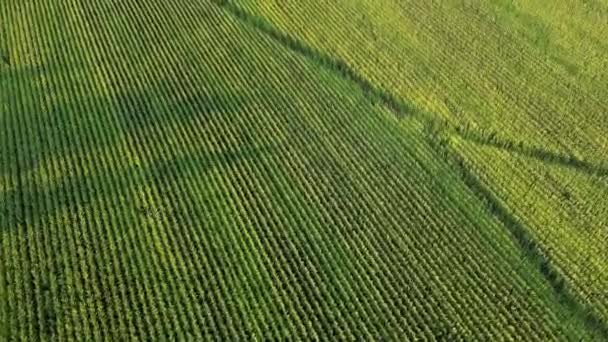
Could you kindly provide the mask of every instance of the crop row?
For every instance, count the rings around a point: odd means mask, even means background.
[[[344,60],[357,71],[385,89],[422,104],[422,108],[429,108],[453,122],[463,122],[472,127],[490,125],[494,131],[515,141],[547,146],[551,149],[561,150],[573,156],[602,157],[600,136],[603,129],[597,122],[606,106],[603,100],[594,95],[576,80],[555,70],[538,54],[519,41],[517,37],[488,22],[489,18],[471,8],[461,8],[432,4],[408,4],[391,12],[404,16],[398,26],[388,21],[383,22],[384,12],[374,11],[374,6],[361,2],[329,7],[324,3],[296,3],[284,4],[241,1],[250,13],[261,13],[280,29],[306,41],[321,51],[328,51]],[[433,103],[435,90],[425,87],[429,82],[436,87],[439,83],[447,89],[442,92],[461,100],[447,99],[451,113]],[[344,29],[330,35],[322,33],[330,26],[309,24],[305,19],[314,17],[311,13],[322,13],[326,18],[320,22],[341,22]],[[578,256],[562,244],[554,247],[570,259]],[[375,37],[371,44],[373,51],[366,50],[361,42],[370,42],[370,36]],[[521,194],[522,189],[508,183],[509,191]],[[586,224],[578,217],[569,227],[576,227]],[[517,173],[522,167],[510,164],[507,169]],[[503,167],[496,167],[495,171],[510,175]],[[533,171],[535,177],[542,177],[542,171]],[[454,76],[454,70],[463,70],[458,77]],[[398,33],[385,34],[390,27]],[[592,235],[584,234],[584,240],[593,239]],[[474,157],[478,160],[484,160],[484,154]],[[542,219],[545,215],[535,213],[526,217],[536,215]],[[291,9],[288,14],[282,6],[287,6]],[[386,6],[399,7],[389,1]],[[423,57],[428,51],[430,58]],[[592,160],[593,164],[604,161]],[[433,73],[425,65],[432,67]],[[583,211],[591,210],[584,206]],[[482,28],[483,36],[478,30]]]
[[[538,171],[542,161],[514,156],[489,147],[478,147],[464,140],[456,147],[488,184],[494,184],[496,192],[505,202],[527,225],[537,241],[544,247],[548,258],[560,269],[568,281],[568,286],[572,286],[578,293],[581,302],[589,304],[606,320],[606,298],[604,294],[608,284],[606,277],[606,268],[603,262],[606,238],[603,227],[606,208],[602,200],[606,192],[605,179],[597,178],[579,170],[569,170],[565,167],[544,165],[545,171]],[[504,176],[503,170],[507,168],[513,170],[508,176]]]
[[[540,278],[521,256],[498,222],[479,209],[480,205],[425,142],[415,121],[404,130],[382,107],[370,104],[357,87],[241,23],[219,6],[182,1],[173,4],[157,1],[58,2],[2,4],[2,16],[15,12],[9,35],[12,74],[1,90],[11,94],[2,131],[4,183],[1,233],[2,278],[6,291],[6,334],[12,339],[95,339],[208,338],[227,339],[306,337],[323,339],[372,337],[433,339],[448,335],[489,339],[526,337],[541,340],[557,339],[571,327],[559,327],[561,320]]]
[[[556,150],[563,150],[590,158],[601,156],[601,133],[604,129],[598,122],[607,106],[602,99],[592,94],[572,77],[565,75],[544,60],[542,55],[520,41],[502,27],[496,26],[480,13],[456,7],[415,3],[399,5],[390,1],[385,2],[395,17],[386,18],[376,4],[350,3],[329,7],[320,2],[294,3],[279,5],[273,2],[240,1],[252,13],[261,13],[285,32],[291,32],[296,39],[302,39],[321,51],[330,52],[377,85],[396,96],[408,99],[427,111],[435,112],[457,123],[474,123],[529,143],[544,144]],[[315,18],[314,13],[323,13],[323,22],[340,22],[343,29],[335,31],[329,26],[311,24],[304,18]],[[288,15],[283,6],[289,7],[293,15]]]

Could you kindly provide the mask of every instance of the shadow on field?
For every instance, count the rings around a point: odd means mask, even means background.
[[[141,186],[156,186],[161,190],[167,190],[166,186],[162,185],[168,179],[173,182],[189,175],[199,177],[215,168],[228,168],[237,163],[258,158],[264,154],[270,153],[276,148],[272,146],[252,147],[244,146],[238,150],[215,151],[194,150],[186,155],[154,161],[146,165],[129,167],[121,170],[102,170],[87,175],[63,177],[57,184],[47,188],[38,188],[31,186],[20,191],[18,189],[5,193],[0,193],[0,203],[8,203],[8,209],[1,214],[10,221],[21,224],[38,223],[47,219],[60,210],[66,208],[76,211],[79,207],[88,205],[99,200],[107,200],[112,203],[119,195],[125,195]],[[33,210],[33,203],[43,201],[48,204],[45,212]]]
[[[567,281],[559,270],[553,263],[550,257],[543,248],[529,233],[527,227],[516,218],[494,193],[491,189],[482,182],[469,167],[466,162],[446,145],[446,131],[438,131],[426,135],[431,146],[452,165],[464,183],[486,208],[495,217],[507,228],[526,257],[541,273],[559,301],[570,313],[571,317],[575,317],[580,320],[592,331],[599,333],[604,339],[608,340],[608,325],[591,307],[579,301],[575,293],[570,288]],[[478,143],[493,144],[491,139],[481,139],[481,135],[475,135],[479,138],[471,138],[475,133],[468,132],[465,139]],[[463,135],[460,131],[456,129],[456,134]],[[593,172],[598,171],[593,168]]]
[[[66,159],[78,158],[82,155],[116,145],[123,139],[135,136],[155,125],[174,124],[189,126],[192,118],[203,120],[235,115],[251,100],[247,95],[237,92],[226,92],[204,93],[197,89],[184,88],[182,79],[188,79],[188,75],[178,74],[165,74],[149,81],[144,89],[134,89],[131,79],[123,77],[119,67],[114,70],[105,89],[96,83],[95,70],[84,64],[75,65],[65,60],[66,65],[60,64],[29,66],[13,66],[0,68],[0,81],[7,92],[0,94],[0,101],[6,103],[0,116],[0,134],[6,134],[0,141],[12,146],[2,146],[10,163],[0,163],[0,174],[12,174],[16,168],[22,173],[26,173],[55,158]],[[15,168],[14,163],[20,164]]]
[[[413,115],[418,111],[412,105],[403,101],[389,92],[376,86],[352,68],[345,62],[333,56],[324,53],[287,34],[280,31],[265,19],[251,14],[230,2],[226,0],[213,0],[212,2],[221,7],[245,24],[254,28],[277,43],[302,56],[319,64],[344,78],[357,86],[367,98],[374,102],[381,103],[389,110],[399,118]]]
[[[43,64],[41,65],[13,65],[7,68],[0,69],[0,80],[3,84],[3,92],[0,96],[0,100],[5,104],[0,120],[0,134],[6,135],[0,141],[9,145],[2,147],[8,158],[13,163],[0,163],[0,173],[10,175],[15,163],[19,163],[18,169],[22,172],[27,172],[34,168],[43,157],[61,156],[77,148],[79,144],[71,144],[61,145],[62,139],[79,134],[81,124],[74,122],[74,116],[78,116],[80,120],[88,118],[87,114],[94,115],[98,113],[93,110],[74,112],[75,107],[83,108],[90,101],[89,97],[79,97],[77,90],[80,85],[75,83],[70,83],[70,75],[87,73],[85,65],[73,65]],[[63,104],[67,104],[67,108],[62,108]],[[60,87],[64,93],[59,92]]]
[[[43,68],[40,66],[20,66],[22,67],[13,66],[9,63],[2,63],[2,57],[0,54],[0,79],[6,82],[11,81],[15,81],[23,77],[32,77],[40,75],[43,71]]]
[[[176,90],[181,88],[176,76],[159,77],[143,89],[131,89],[125,79],[117,79],[111,96],[95,96],[97,88],[77,88],[84,85],[62,74],[60,69],[56,69],[57,73],[48,75],[50,83],[48,97],[56,97],[50,104],[45,104],[35,85],[42,71],[38,68],[27,68],[10,81],[16,82],[14,105],[6,115],[0,116],[1,131],[12,132],[5,140],[9,146],[3,146],[0,155],[9,162],[0,164],[0,174],[7,175],[15,186],[14,190],[0,194],[0,220],[21,224],[34,223],[66,207],[75,209],[99,198],[112,199],[116,191],[124,191],[132,186],[153,185],[158,177],[178,178],[189,172],[200,175],[216,167],[227,167],[236,162],[254,158],[275,148],[253,143],[256,133],[242,113],[252,100],[249,93],[227,92],[204,93],[196,89],[182,89],[178,96]],[[204,133],[208,130],[207,124],[228,129],[237,143],[224,143],[219,132],[218,150],[210,151]],[[132,166],[126,169],[112,170],[91,169],[96,154],[111,158],[109,168],[129,162],[125,152],[133,155],[145,164],[141,167]],[[48,173],[53,185],[49,188],[40,188],[31,178],[32,174]],[[19,94],[33,91],[26,107],[22,106]],[[177,147],[164,142],[167,137],[179,142]],[[46,211],[41,212],[40,205],[47,205]],[[181,139],[188,134],[190,143]]]
[[[546,164],[567,167],[587,174],[591,176],[605,177],[608,176],[608,167],[598,165],[570,156],[549,151],[545,149],[537,147],[527,146],[522,143],[518,143],[511,141],[499,138],[494,135],[488,135],[475,132],[463,132],[457,130],[458,134],[466,140],[481,145],[488,146],[503,150],[514,154],[518,154],[527,157],[536,159]]]

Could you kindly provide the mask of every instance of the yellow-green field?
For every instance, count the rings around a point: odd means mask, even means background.
[[[0,1],[0,341],[277,340],[608,341],[608,42],[608,2],[604,0],[542,2],[537,0],[439,1],[364,0],[96,0]]]

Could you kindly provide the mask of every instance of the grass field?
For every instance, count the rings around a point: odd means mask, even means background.
[[[534,0],[509,1],[285,0],[100,0],[0,1],[0,341],[71,340],[359,340],[604,341],[608,339],[608,199],[608,42],[608,2],[602,0],[545,2]]]

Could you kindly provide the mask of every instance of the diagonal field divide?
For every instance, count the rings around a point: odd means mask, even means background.
[[[315,49],[296,39],[278,30],[271,24],[263,18],[251,14],[230,2],[226,0],[212,0],[211,2],[223,8],[228,12],[241,21],[254,28],[273,40],[308,59],[312,59],[326,68],[338,74],[358,86],[366,97],[375,102],[381,103],[389,110],[399,118],[411,115],[420,111],[410,104],[406,103],[389,93],[377,87],[365,78],[343,61],[333,57]]]
[[[586,174],[590,176],[604,177],[608,177],[608,167],[601,164],[599,165],[583,160],[573,156],[558,153],[536,146],[531,146],[496,137],[495,135],[485,135],[475,131],[469,131],[465,132],[457,132],[455,133],[464,139],[479,145],[487,146],[503,150],[512,154],[516,154],[535,159],[547,164],[566,167]]]
[[[515,239],[518,245],[532,264],[536,266],[551,288],[559,303],[570,312],[571,317],[575,317],[581,320],[591,331],[599,333],[603,340],[608,340],[608,327],[605,321],[601,318],[587,305],[579,301],[577,297],[568,287],[567,281],[546,255],[542,247],[532,237],[523,223],[519,221],[485,184],[469,169],[463,159],[445,145],[440,143],[436,140],[429,138],[431,144],[437,152],[446,158],[448,163],[454,167],[467,187],[485,204],[487,210],[494,216],[501,221]]]
[[[530,262],[535,265],[553,291],[557,302],[566,310],[570,312],[571,317],[579,320],[589,329],[600,334],[604,340],[608,340],[608,325],[587,305],[578,301],[577,296],[566,286],[566,280],[557,269],[544,254],[541,247],[530,235],[527,228],[503,205],[487,186],[483,184],[473,172],[468,169],[461,158],[440,143],[449,136],[458,132],[452,125],[439,119],[437,115],[423,111],[384,90],[377,87],[353,69],[345,62],[315,49],[279,30],[264,18],[251,14],[227,0],[212,0],[211,2],[223,9],[234,17],[285,47],[319,64],[358,86],[366,97],[373,101],[378,101],[382,103],[394,114],[400,119],[420,115],[422,121],[428,125],[442,127],[433,134],[427,136],[430,143],[449,165],[453,166],[463,182],[469,189],[485,206],[488,211],[505,225]],[[597,174],[597,170],[589,170],[585,164],[568,159],[567,165]],[[533,153],[542,157],[542,151],[537,151]],[[560,162],[560,158],[553,158],[554,162]]]

